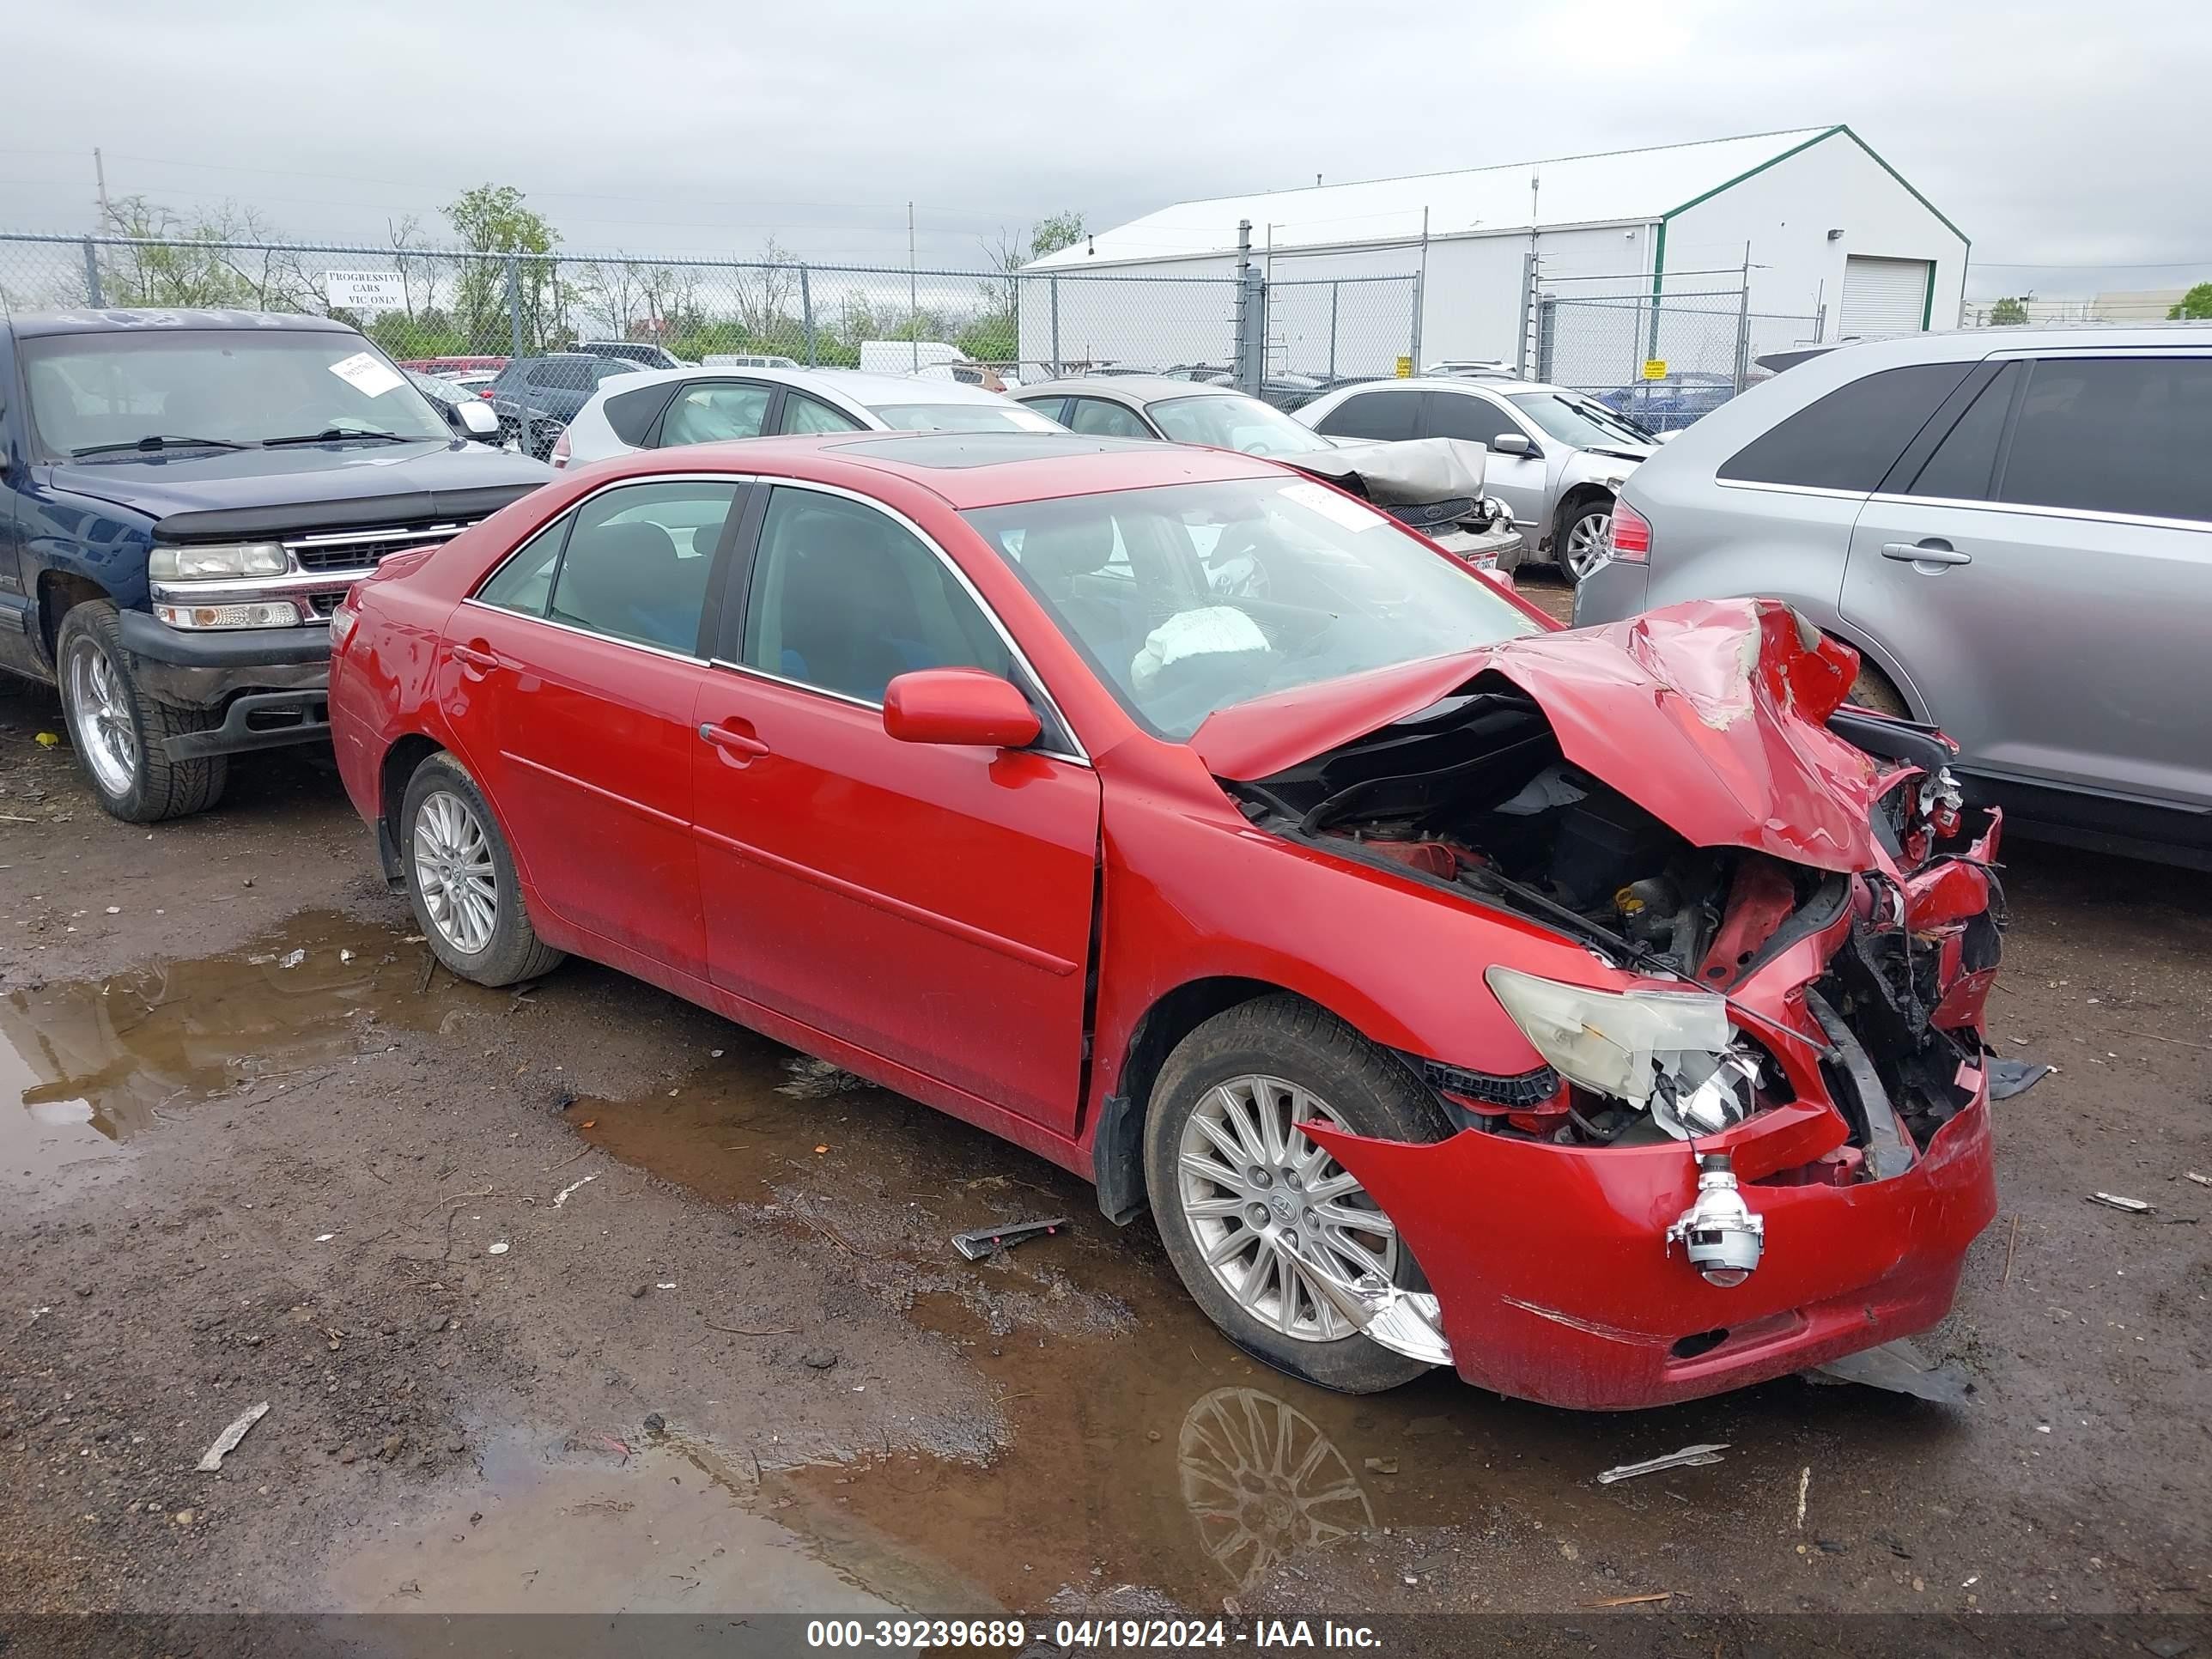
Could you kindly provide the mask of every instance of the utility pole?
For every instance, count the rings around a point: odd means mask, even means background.
[[[1423,371],[1419,360],[1422,354],[1423,323],[1426,301],[1426,273],[1429,247],[1430,208],[1425,204],[1419,247],[1419,265],[1414,294],[1414,313],[1410,340],[1413,373],[1418,375]]]
[[[100,149],[95,146],[93,151],[95,167],[100,233],[104,234],[111,233],[113,223],[111,213],[104,169],[104,161]]]
[[[918,303],[916,286],[916,264],[914,205],[910,199],[908,204],[908,224],[909,244],[909,323],[910,371],[918,373]]]
[[[1538,295],[1540,276],[1540,174],[1531,173],[1531,220],[1528,247],[1524,263],[1524,306],[1521,323],[1521,343],[1516,362],[1523,368],[1533,355],[1540,366],[1544,356],[1540,321],[1542,313]],[[1540,375],[1546,371],[1540,367],[1536,371]]]
[[[1751,269],[1751,244],[1747,240],[1745,245],[1740,285],[1738,331],[1734,378],[1735,392],[1741,393],[1747,381],[1750,362],[1750,337],[1749,286]]]

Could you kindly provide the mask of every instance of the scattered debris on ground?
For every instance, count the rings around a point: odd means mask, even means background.
[[[1886,1390],[1942,1404],[1965,1405],[1976,1390],[1976,1384],[1956,1363],[1935,1364],[1908,1339],[1901,1339],[1838,1359],[1802,1374],[1808,1382],[1818,1383],[1853,1383]]]
[[[960,1255],[969,1261],[978,1261],[1000,1249],[1009,1249],[1038,1237],[1052,1236],[1070,1224],[1068,1218],[1063,1216],[1043,1219],[988,1225],[955,1233],[951,1242]]]
[[[2150,1213],[2156,1207],[2146,1201],[2130,1197],[2103,1192],[2095,1192],[2089,1195],[2089,1201],[2129,1213]]]
[[[1641,1462],[1620,1465],[1601,1473],[1596,1479],[1601,1485],[1607,1485],[1668,1469],[1716,1464],[1723,1461],[1721,1454],[1729,1449],[1729,1443],[1694,1444],[1669,1454]]]
[[[250,1408],[228,1425],[198,1462],[196,1468],[200,1472],[216,1472],[222,1468],[224,1458],[238,1446],[246,1434],[270,1409],[270,1402],[264,1401]]]

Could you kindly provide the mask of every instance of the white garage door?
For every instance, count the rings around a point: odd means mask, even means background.
[[[1929,261],[1851,256],[1846,258],[1841,319],[1844,336],[1866,337],[1919,331],[1924,328],[1933,266]]]

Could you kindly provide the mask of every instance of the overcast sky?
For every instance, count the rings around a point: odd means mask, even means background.
[[[1985,0],[1577,0],[1362,7],[1334,0],[1052,4],[1001,0],[615,4],[471,3],[106,4],[99,27],[34,24],[27,0],[7,0],[9,71],[0,102],[0,228],[76,231],[92,226],[94,146],[105,150],[111,194],[140,193],[185,212],[246,204],[293,238],[382,241],[386,222],[413,213],[438,232],[438,208],[477,181],[515,184],[577,250],[753,254],[770,235],[797,255],[902,263],[911,198],[924,262],[972,264],[981,239],[1069,207],[1100,228],[1190,197],[1513,161],[1846,121],[1974,239],[1969,293],[2087,294],[2212,279],[2212,192],[2203,186],[2212,7],[2106,8]]]

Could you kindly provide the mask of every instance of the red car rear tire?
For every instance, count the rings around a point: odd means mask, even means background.
[[[501,987],[542,976],[562,961],[564,953],[539,941],[526,912],[513,859],[495,817],[468,770],[449,753],[441,752],[424,758],[409,781],[401,811],[399,847],[407,890],[418,926],[437,958],[455,975],[488,987]]]

